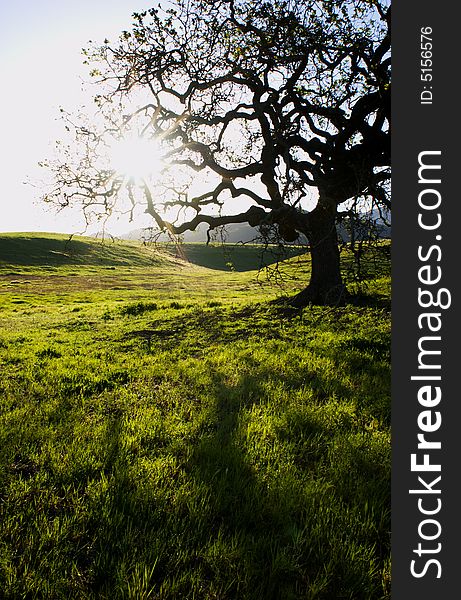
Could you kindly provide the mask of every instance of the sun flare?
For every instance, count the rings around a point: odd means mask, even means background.
[[[108,155],[111,167],[118,173],[138,179],[145,179],[159,173],[162,167],[162,162],[160,149],[158,145],[155,141],[139,137],[130,137],[117,140],[110,146]]]

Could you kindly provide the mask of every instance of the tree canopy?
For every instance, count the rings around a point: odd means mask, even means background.
[[[65,115],[68,128],[75,137],[57,160],[48,162],[55,175],[55,185],[44,198],[63,206],[79,203],[86,214],[107,214],[126,203],[129,211],[141,203],[159,228],[178,235],[203,223],[211,229],[227,224],[246,222],[263,230],[274,228],[282,239],[291,243],[301,234],[308,238],[312,257],[312,276],[309,286],[297,297],[297,303],[338,301],[345,290],[341,279],[335,222],[358,198],[372,198],[377,206],[391,209],[387,187],[390,175],[390,8],[388,0],[178,0],[164,9],[157,7],[134,15],[131,29],[123,32],[115,45],[107,41],[84,51],[100,90],[95,99],[99,112],[88,122]],[[143,151],[157,167],[149,172],[130,173],[114,167],[110,148],[134,136],[152,144]]]

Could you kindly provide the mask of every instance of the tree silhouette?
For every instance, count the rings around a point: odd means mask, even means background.
[[[132,29],[123,32],[115,46],[108,41],[85,51],[101,92],[95,98],[99,111],[92,123],[75,122],[66,114],[67,125],[76,138],[56,162],[48,163],[55,173],[55,186],[45,198],[65,206],[79,202],[88,216],[93,211],[108,213],[118,207],[124,194],[132,207],[141,202],[160,228],[178,235],[203,223],[211,229],[231,223],[248,223],[264,231],[274,227],[281,239],[292,243],[301,234],[308,238],[312,260],[312,275],[308,286],[292,300],[295,304],[338,303],[344,296],[336,229],[337,215],[344,215],[358,198],[369,198],[379,207],[391,208],[387,187],[390,174],[390,5],[386,0],[178,0],[172,9],[155,8],[133,15]],[[154,180],[124,176],[98,161],[112,141],[134,134],[155,142],[162,156],[161,171]]]

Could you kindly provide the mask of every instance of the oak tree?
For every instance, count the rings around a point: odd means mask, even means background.
[[[76,138],[51,165],[55,175],[55,185],[45,198],[63,206],[78,203],[86,212],[111,213],[126,196],[130,211],[140,202],[159,228],[179,235],[204,223],[210,230],[231,223],[249,223],[263,231],[275,228],[281,239],[293,243],[301,234],[308,239],[313,269],[308,286],[293,299],[296,304],[340,302],[345,291],[341,275],[336,223],[358,199],[369,198],[378,206],[390,209],[388,186],[390,171],[390,8],[388,0],[177,0],[172,4],[133,14],[132,29],[123,32],[115,45],[108,41],[84,51],[100,90],[95,99],[99,111],[88,123],[66,116],[67,126]],[[159,165],[155,176],[127,174],[100,158],[110,154],[111,144],[135,136],[153,144],[144,146],[147,160]]]

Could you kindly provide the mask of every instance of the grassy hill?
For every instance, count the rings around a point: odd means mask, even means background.
[[[139,245],[79,239],[71,252],[62,236],[43,234],[0,235],[0,588],[4,598],[125,598],[253,600],[389,599],[390,595],[390,355],[389,267],[388,251],[368,257],[368,279],[351,286],[357,293],[352,304],[337,309],[313,307],[297,312],[283,304],[270,302],[305,286],[310,267],[308,257],[295,257],[262,273],[210,270]],[[345,268],[348,273],[352,257],[344,255]]]
[[[93,238],[61,234],[35,233],[6,233],[0,234],[0,269],[4,270],[15,266],[28,267],[50,268],[78,266],[111,267],[121,266],[142,267],[165,264],[171,262],[171,253],[164,253],[136,242],[107,240],[103,241]]]
[[[251,244],[220,244],[214,243],[207,245],[203,243],[184,243],[178,246],[165,245],[165,249],[174,255],[192,263],[212,269],[227,271],[231,270],[240,271],[246,271],[262,269],[268,266],[305,253],[307,248],[299,246],[289,246],[284,248],[275,246],[264,247],[263,245]]]
[[[178,260],[195,264],[213,269],[228,271],[245,271],[259,269],[305,252],[305,248],[295,247],[279,248],[275,246],[266,247],[253,244],[244,245],[224,244],[184,243],[177,245],[171,243],[145,244],[138,241],[120,240],[115,238],[103,240],[89,237],[44,233],[0,233],[0,272],[17,267],[37,267],[51,269],[76,266],[83,267],[132,267],[161,266]]]

